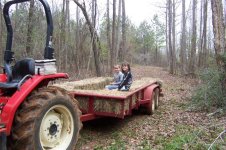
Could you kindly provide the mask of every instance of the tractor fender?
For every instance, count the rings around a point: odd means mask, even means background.
[[[38,87],[45,85],[47,86],[48,82],[52,80],[55,80],[61,78],[68,78],[68,75],[65,73],[56,73],[58,74],[44,75],[35,75],[31,78],[26,81],[21,87],[19,91],[18,89],[8,100],[8,101],[4,107],[1,115],[2,119],[1,122],[5,124],[6,126],[6,134],[9,135],[11,130],[11,129],[15,114],[18,109],[18,108],[26,99],[32,92],[32,91]],[[44,81],[44,85],[43,83]]]
[[[145,89],[144,90],[144,100],[150,100],[151,102],[151,99],[153,92],[156,88],[159,88],[159,85],[155,84],[149,86]]]

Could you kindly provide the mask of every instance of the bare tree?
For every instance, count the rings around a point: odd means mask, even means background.
[[[64,68],[65,70],[65,65],[67,60],[66,60],[64,56],[66,56],[61,54],[65,53],[65,48],[64,46],[66,45],[64,45],[66,41],[66,34],[65,36],[66,32],[66,15],[65,10],[66,0],[63,0],[63,4],[61,12],[61,16],[60,20],[61,18],[60,25],[60,30],[59,45],[58,54],[59,66],[58,64],[59,69],[63,69]]]
[[[115,63],[115,56],[116,48],[115,50],[116,45],[115,40],[115,36],[116,22],[116,0],[113,0],[113,13],[112,28],[112,43],[111,47],[112,45],[111,50],[111,61],[110,59],[111,69]]]
[[[168,2],[166,2],[166,7],[165,11],[166,9],[165,16],[166,19],[164,20],[166,20],[165,25],[166,30],[165,35],[166,39],[165,37],[166,47],[166,51],[167,59],[169,59],[169,52],[168,48],[169,50],[168,45],[168,6],[167,8]],[[167,1],[168,1],[169,0],[167,0]],[[168,60],[167,61],[168,63]]]
[[[66,4],[65,15],[65,32],[66,30],[65,37],[65,41],[68,41],[69,41],[70,37],[70,12],[69,7],[70,1],[68,0],[66,0]],[[65,54],[65,68],[67,71],[68,67],[68,52],[69,54],[68,44],[66,42],[62,43],[64,44],[65,50],[66,51]]]
[[[100,44],[99,38],[97,34],[96,30],[93,26],[91,20],[88,15],[86,8],[86,5],[84,1],[82,4],[76,0],[74,0],[74,1],[79,8],[81,9],[86,20],[87,24],[88,25],[91,36],[92,42],[92,46],[94,57],[95,66],[96,70],[96,74],[97,76],[101,76],[100,63],[99,52],[97,52],[101,49]]]
[[[78,58],[79,53],[80,41],[80,22],[79,24],[80,20],[79,8],[77,5],[76,12],[76,34],[75,32],[76,36],[75,38],[76,42],[75,49],[73,55],[74,53],[74,59],[75,57],[74,61],[76,68],[80,74],[79,63],[79,56]]]
[[[216,61],[218,66],[221,67],[222,63],[222,61],[220,55],[221,55],[225,52],[224,47],[225,49],[225,31],[223,19],[223,11],[222,2],[220,1],[211,0],[212,14],[212,20],[214,35],[214,45],[216,57]]]
[[[214,41],[215,55],[218,68],[219,71],[224,75],[222,79],[221,80],[222,91],[224,94],[225,97],[226,95],[226,75],[225,77],[226,71],[226,67],[225,54],[226,52],[224,48],[225,48],[225,30],[223,12],[222,1],[218,0],[219,1],[211,0],[212,14],[212,20],[214,36]]]
[[[93,28],[95,29],[96,25],[96,18],[97,12],[96,14],[97,8],[97,1],[96,0],[92,0],[91,6],[92,4],[91,11],[91,20]],[[87,70],[89,70],[90,66],[90,64],[92,56],[92,48],[93,44],[90,48],[89,57],[87,66]],[[93,40],[95,39],[91,38],[91,42],[93,42]]]
[[[208,0],[204,0],[203,16],[203,26],[202,39],[202,43],[201,41],[202,45],[201,44],[202,48],[202,52],[201,59],[201,64],[202,66],[206,66],[207,54],[207,12],[208,4]]]
[[[109,0],[107,0],[107,38],[108,52],[108,63],[109,71],[111,71],[110,67],[111,68],[110,60],[111,58],[111,44],[110,29],[110,15],[109,4]]]
[[[121,5],[122,1],[123,0],[119,0],[118,7],[118,16],[116,17],[118,17],[116,29],[116,41],[115,39],[116,43],[116,63],[117,63],[119,54],[119,50],[120,46],[119,48],[120,44],[120,33],[119,32],[121,19],[122,15],[121,17],[121,7],[122,3]]]
[[[176,6],[175,0],[173,0],[172,7],[172,50],[173,60],[174,74],[176,70],[176,55],[175,57],[176,51],[176,11],[175,4]]]
[[[169,53],[169,58],[170,56],[169,61],[170,68],[169,72],[172,74],[174,74],[175,73],[174,66],[175,68],[174,63],[175,65],[174,54],[172,44],[172,1],[170,0],[168,0],[167,6],[168,10],[168,41],[169,47],[168,45]]]
[[[196,20],[196,16],[197,4],[197,0],[193,0],[192,11],[192,30],[191,45],[191,53],[190,58],[189,73],[193,76],[195,73],[195,68],[196,52],[196,46],[197,32],[196,27],[197,29]]]
[[[31,48],[32,42],[32,38],[34,25],[33,21],[34,15],[34,0],[31,0],[30,3],[29,11],[28,20],[27,34],[26,49],[26,55],[31,55],[32,51]]]
[[[185,8],[185,0],[182,0],[182,27],[181,31],[182,29],[181,42],[181,47],[180,56],[181,62],[180,60],[181,64],[181,73],[184,74],[186,73],[186,23]]]
[[[125,0],[122,0],[122,42],[121,46],[122,44],[121,53],[121,60],[122,62],[125,58],[125,53],[127,48],[126,45],[126,15],[125,4]]]
[[[202,61],[201,63],[202,59],[201,61],[202,57],[202,52],[203,54],[202,47],[202,42],[203,42],[202,38],[202,34],[203,30],[202,31],[203,27],[202,29],[204,19],[203,21],[203,1],[200,1],[200,22],[199,27],[200,25],[199,30],[199,38],[198,42],[199,40],[198,47],[198,67],[201,67],[202,65]]]

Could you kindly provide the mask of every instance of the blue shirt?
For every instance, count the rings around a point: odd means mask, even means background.
[[[114,83],[115,85],[119,85],[123,80],[123,77],[124,75],[121,71],[117,73],[114,73]]]

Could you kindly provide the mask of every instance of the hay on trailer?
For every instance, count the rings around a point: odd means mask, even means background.
[[[136,95],[133,95],[132,98],[132,105],[135,105],[137,103],[137,99],[138,100]]]
[[[79,104],[79,108],[82,110],[83,110],[84,113],[87,113],[89,109],[89,97],[76,96],[76,100],[77,100]]]
[[[129,110],[130,98],[129,98],[125,100],[124,103],[124,110],[127,111]]]
[[[114,80],[110,77],[94,77],[96,78],[92,78],[76,81],[70,82],[66,82],[53,85],[59,87],[60,87],[65,89],[69,91],[82,90],[94,90],[106,88],[104,87],[109,84]]]
[[[116,100],[114,99],[110,99],[106,100],[99,98],[95,98],[94,101],[94,111],[97,112],[105,112],[117,114],[117,115],[121,113],[122,109],[122,106],[121,101]]]
[[[93,94],[111,96],[125,96],[138,89],[148,84],[153,83],[158,83],[161,87],[162,85],[162,81],[157,79],[151,78],[141,78],[140,80],[136,80],[133,82],[129,91],[107,90],[104,87],[112,82],[112,78],[106,77],[108,78],[99,77],[101,78],[92,78],[78,81],[68,82],[56,85],[69,91],[75,91],[79,93],[89,94]],[[105,100],[106,99],[96,97],[95,99],[94,97],[94,111],[97,112],[107,112],[111,113],[120,114],[122,110],[122,108],[121,101],[113,99],[109,99]],[[89,102],[89,98],[85,96],[77,96],[75,97],[78,101],[81,109],[85,111],[86,112],[88,112]],[[132,105],[135,105],[138,100],[142,98],[142,94],[141,90],[138,94],[138,97],[135,93],[132,97]],[[129,109],[130,98],[129,98],[124,101],[124,111]]]

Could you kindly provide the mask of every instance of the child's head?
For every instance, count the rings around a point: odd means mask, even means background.
[[[121,68],[122,68],[122,72],[125,73],[131,71],[129,63],[125,62],[126,63],[122,63]]]
[[[114,72],[119,73],[117,72],[121,71],[121,66],[119,65],[114,65]]]

